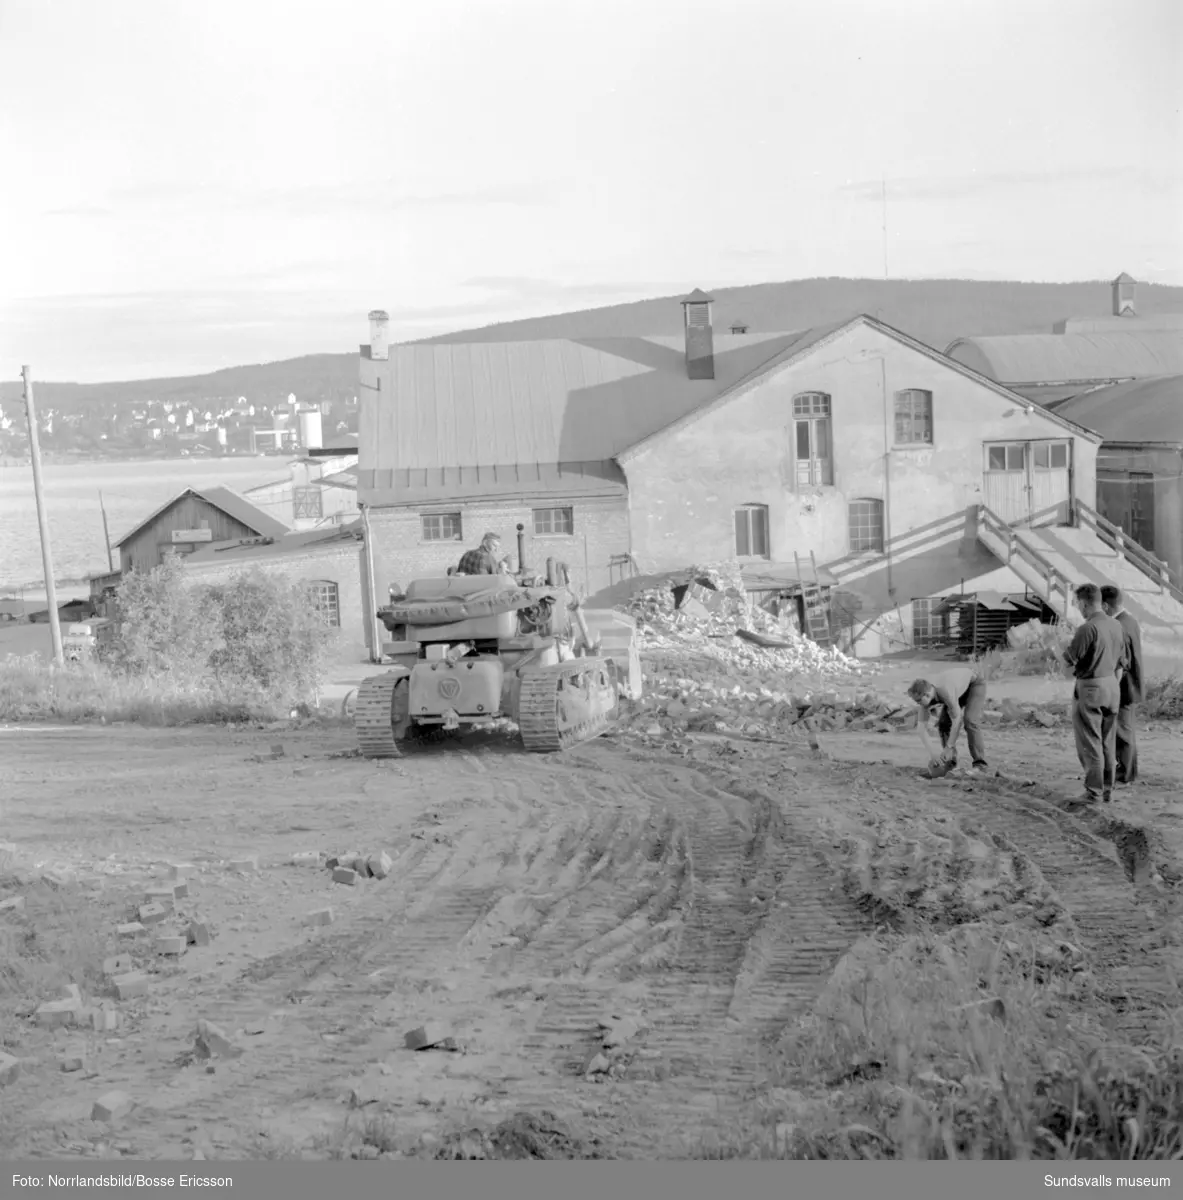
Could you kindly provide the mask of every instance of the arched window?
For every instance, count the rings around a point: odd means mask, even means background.
[[[884,519],[883,502],[877,499],[864,498],[851,501],[849,505],[849,550],[851,554],[871,552],[882,553],[884,549]]]
[[[340,627],[339,591],[337,583],[327,580],[314,580],[307,583],[310,599],[328,626]]]
[[[896,446],[919,445],[932,445],[934,440],[933,431],[933,400],[931,391],[919,389],[905,389],[896,393],[894,400],[894,441]]]
[[[806,392],[793,397],[794,439],[796,466],[796,478],[798,486],[830,486],[833,481],[833,462],[831,428],[831,396],[820,392]]]
[[[746,504],[734,510],[736,557],[769,558],[769,531],[768,506],[759,504]]]

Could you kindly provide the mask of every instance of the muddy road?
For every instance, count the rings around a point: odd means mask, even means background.
[[[230,1158],[329,1154],[358,1125],[382,1125],[369,1153],[429,1150],[446,1130],[494,1121],[520,1110],[554,1113],[602,1155],[666,1159],[691,1154],[721,1118],[759,1093],[776,1037],[811,1009],[843,955],[877,920],[844,891],[836,855],[842,829],[886,821],[974,822],[1002,833],[1029,855],[1072,913],[1105,987],[1114,1025],[1135,1036],[1180,964],[1169,895],[1183,856],[1183,744],[1167,729],[1143,735],[1144,783],[1120,801],[1106,827],[1058,812],[1054,800],[1077,790],[1068,729],[992,731],[1004,779],[920,781],[918,746],[905,734],[833,734],[816,755],[804,741],[776,745],[701,734],[680,755],[640,748],[625,738],[604,738],[561,756],[525,755],[509,736],[473,734],[381,764],[353,757],[350,729],[323,725],[283,732],[121,727],[27,728],[0,731],[0,843],[8,844],[7,895],[26,895],[24,912],[0,915],[27,950],[38,927],[53,928],[58,959],[1,992],[4,1050],[22,1060],[20,1081],[0,1091],[0,1151],[13,1157],[117,1156]],[[147,996],[116,1003],[122,1026],[106,1034],[38,1027],[30,1012],[70,980],[94,997],[105,995],[101,959],[122,951],[154,978]],[[170,961],[153,952],[153,932],[120,939],[114,931],[176,863],[194,866],[171,925],[196,916],[212,924],[214,940]],[[390,876],[345,886],[322,867],[293,865],[295,853],[386,852],[394,859]],[[227,1030],[242,1053],[206,1060],[193,1052],[199,1018]],[[118,1088],[137,1105],[115,1129],[90,1120],[94,1099]],[[444,1024],[458,1049],[407,1051],[404,1033],[431,1020]],[[636,1033],[611,1052],[601,1045],[605,1015],[634,1020]],[[309,927],[306,914],[331,905],[333,924]],[[63,1072],[59,1059],[77,1053],[83,1069]],[[58,885],[30,882],[37,872],[58,872]],[[231,870],[230,862],[253,856],[258,870]]]

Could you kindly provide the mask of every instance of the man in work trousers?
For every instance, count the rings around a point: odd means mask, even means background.
[[[956,743],[963,727],[965,731],[974,770],[985,770],[987,765],[982,734],[982,723],[987,691],[985,680],[969,667],[957,667],[925,679],[916,679],[909,688],[908,695],[919,707],[917,730],[929,753],[930,761],[939,757],[942,763],[951,767],[957,763]],[[942,705],[942,711],[937,724],[943,750],[939,756],[934,754],[928,739],[926,728],[933,706]]]
[[[1085,619],[1062,657],[1075,676],[1073,723],[1078,757],[1084,772],[1085,795],[1078,803],[1087,804],[1111,800],[1115,776],[1117,718],[1121,700],[1120,678],[1126,661],[1125,634],[1121,625],[1102,608],[1100,587],[1087,582],[1075,589],[1076,605]]]
[[[1127,665],[1120,681],[1121,695],[1116,727],[1116,784],[1132,785],[1137,779],[1136,706],[1142,700],[1143,666],[1140,626],[1134,617],[1125,610],[1123,593],[1116,585],[1106,585],[1101,588],[1101,601],[1105,613],[1116,620],[1124,631]]]
[[[457,570],[457,574],[466,575],[499,574],[500,564],[497,556],[501,543],[499,535],[492,532],[487,532],[476,549],[466,551],[460,560]]]

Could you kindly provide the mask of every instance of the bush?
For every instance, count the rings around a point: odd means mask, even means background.
[[[0,717],[129,720],[166,724],[286,715],[295,706],[316,701],[333,635],[304,589],[284,578],[255,572],[238,575],[225,584],[213,586],[192,582],[178,562],[170,559],[148,574],[130,573],[117,594],[113,616],[115,634],[101,649],[99,660],[60,670],[33,657],[8,660],[0,669]]]

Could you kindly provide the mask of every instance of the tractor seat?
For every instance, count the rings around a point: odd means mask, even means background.
[[[516,589],[519,585],[511,576],[498,574],[473,576],[453,575],[440,578],[414,580],[409,586],[405,597],[405,601],[432,601],[463,597],[487,591],[508,591]]]

